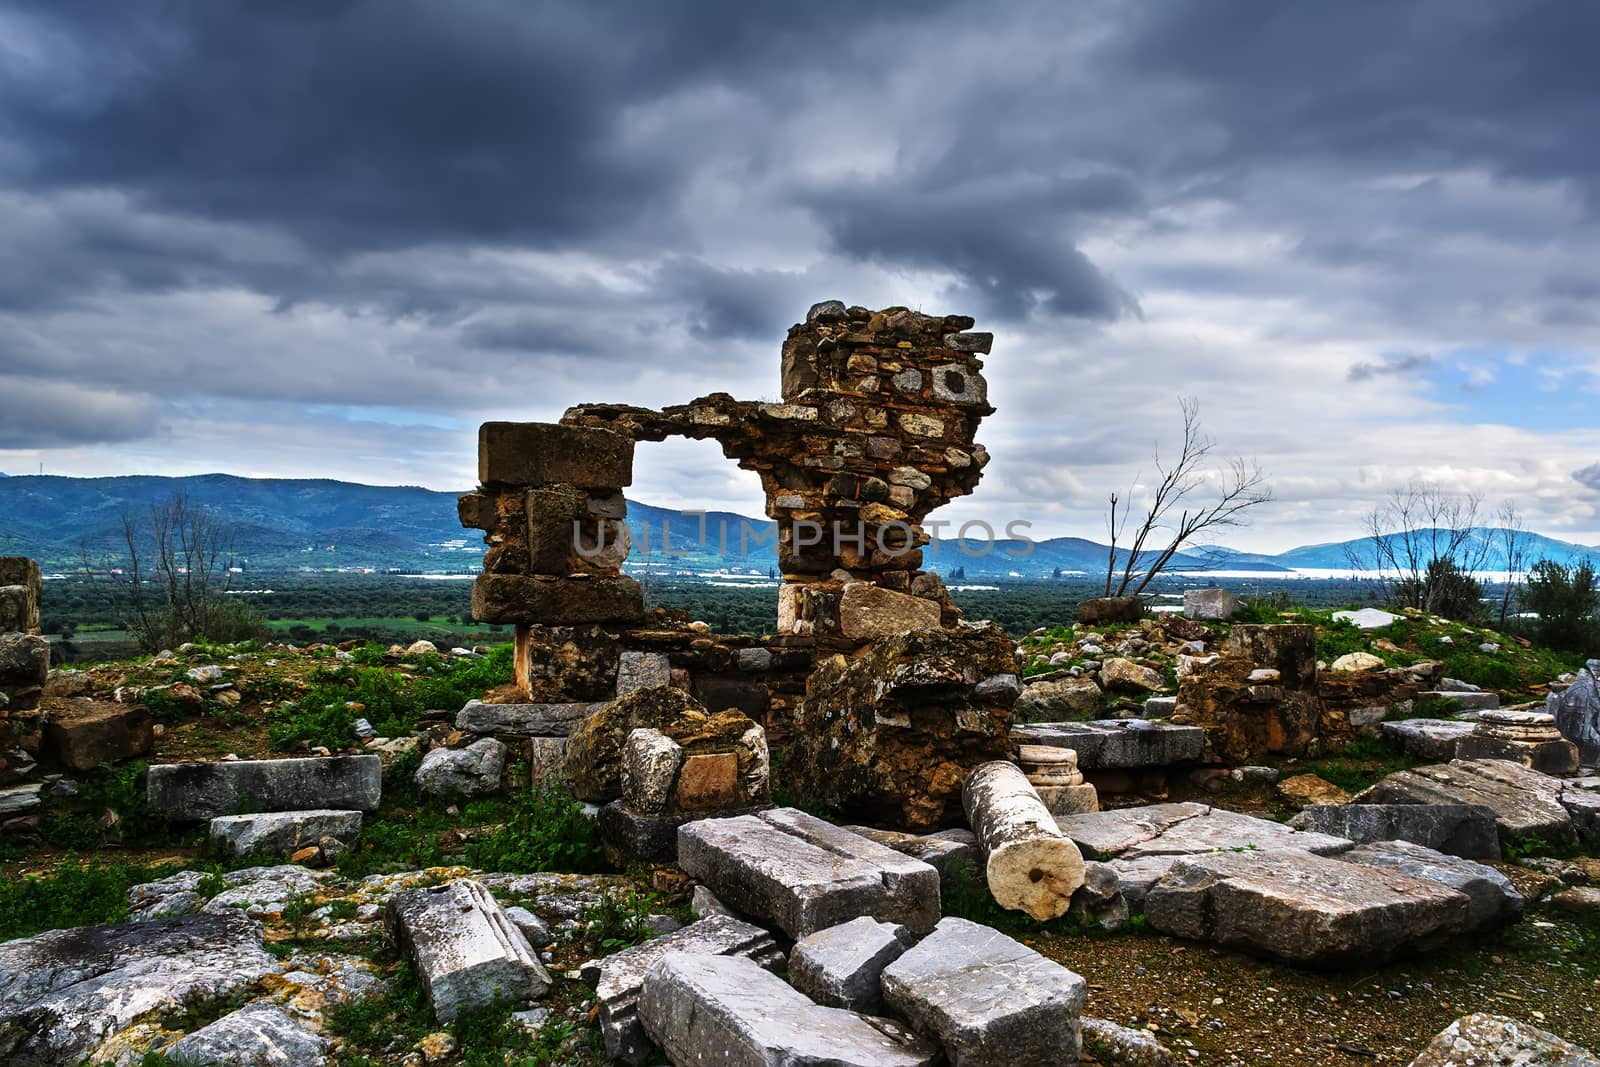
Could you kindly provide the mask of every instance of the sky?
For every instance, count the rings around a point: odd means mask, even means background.
[[[481,420],[553,421],[576,402],[680,403],[712,391],[775,399],[783,333],[820,299],[973,316],[996,337],[986,370],[996,411],[978,433],[994,458],[976,492],[932,517],[1031,522],[1034,535],[1102,537],[1107,493],[1140,494],[1178,442],[1180,398],[1194,397],[1218,454],[1260,462],[1275,498],[1219,541],[1260,552],[1353,537],[1384,496],[1416,481],[1517,506],[1532,530],[1600,545],[1600,64],[1600,4],[1461,0],[1280,4],[1226,0],[993,4],[583,0],[0,1],[0,472],[78,475],[231,473],[469,489]],[[631,496],[656,505],[761,512],[759,484],[705,441],[640,445]]]

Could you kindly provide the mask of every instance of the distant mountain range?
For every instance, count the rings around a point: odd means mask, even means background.
[[[102,478],[0,475],[0,554],[31,555],[51,570],[76,569],[85,557],[104,560],[122,550],[122,515],[146,516],[151,505],[181,493],[235,525],[235,550],[247,571],[368,569],[425,572],[476,571],[482,550],[481,534],[458,525],[455,494],[409,486],[379,487],[322,479],[252,479],[215,474],[180,478],[145,476]],[[634,538],[633,565],[665,570],[766,569],[776,564],[771,521],[714,511],[702,517],[630,501],[628,519]],[[1067,537],[1028,543],[1020,541],[944,541],[928,553],[926,566],[946,574],[960,567],[968,580],[1012,574],[1044,578],[1058,571],[1104,574],[1108,547],[1086,539]],[[1241,552],[1216,545],[1193,549],[1175,558],[1172,569],[1270,572],[1348,568],[1351,551],[1371,561],[1372,545],[1365,539],[1300,547],[1275,555]],[[1528,533],[1528,560],[1548,558],[1564,562],[1600,556],[1600,549]],[[1485,569],[1506,568],[1497,530],[1485,528],[1473,533],[1489,542]],[[664,553],[663,534],[673,554]]]

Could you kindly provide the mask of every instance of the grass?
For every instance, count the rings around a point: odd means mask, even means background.
[[[0,942],[56,929],[121,922],[129,917],[127,893],[130,887],[173,874],[177,867],[119,863],[82,862],[72,853],[63,858],[48,878],[30,876],[0,880]]]
[[[1335,755],[1306,763],[1303,768],[1305,772],[1314,774],[1352,794],[1362,791],[1389,774],[1415,766],[1421,762],[1410,757],[1398,746],[1377,733],[1362,733]]]

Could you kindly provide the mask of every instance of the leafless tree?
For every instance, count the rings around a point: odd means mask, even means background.
[[[1522,573],[1527,569],[1528,537],[1521,514],[1514,501],[1505,500],[1497,511],[1498,525],[1496,535],[1503,552],[1506,572],[1499,613],[1499,630],[1505,631],[1511,603],[1516,589],[1520,585]]]
[[[1374,569],[1379,580],[1393,590],[1413,590],[1426,602],[1440,586],[1428,580],[1430,567],[1446,565],[1467,576],[1482,570],[1493,544],[1478,528],[1482,500],[1477,494],[1450,494],[1435,482],[1414,480],[1404,488],[1395,490],[1365,517],[1366,536],[1362,542],[1370,549],[1370,559],[1354,547],[1345,551],[1353,569]],[[1421,602],[1409,605],[1433,613],[1433,603]]]
[[[1120,575],[1116,574],[1117,547],[1134,512],[1131,489],[1127,509],[1118,515],[1122,501],[1117,493],[1110,493],[1107,526],[1110,542],[1105,596],[1138,596],[1184,546],[1206,530],[1243,524],[1246,510],[1272,500],[1272,492],[1259,465],[1236,456],[1221,469],[1211,467],[1216,441],[1202,430],[1197,399],[1179,398],[1184,432],[1178,458],[1168,466],[1157,453],[1155,464],[1159,478],[1127,550]],[[1204,506],[1193,503],[1192,496],[1209,486],[1215,489],[1217,496]]]
[[[222,632],[234,628],[240,614],[223,601],[234,574],[234,530],[218,521],[211,512],[180,494],[151,504],[146,524],[129,511],[121,515],[121,540],[125,554],[120,567],[93,565],[86,550],[83,554],[85,571],[92,577],[101,572],[116,580],[116,609],[140,647],[150,652],[198,639],[226,640],[233,635]]]

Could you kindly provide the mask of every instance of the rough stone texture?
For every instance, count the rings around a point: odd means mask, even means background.
[[[1071,913],[1108,931],[1120,930],[1126,923],[1130,914],[1130,906],[1121,886],[1121,878],[1116,869],[1107,864],[1087,861],[1084,865],[1084,882],[1073,895],[1069,909]]]
[[[1578,746],[1583,764],[1591,766],[1600,764],[1600,659],[1592,659],[1577,673],[1573,683],[1561,692],[1553,692],[1547,698],[1547,711],[1554,717],[1557,728],[1565,738]]]
[[[740,957],[754,963],[754,969],[774,970],[781,966],[784,958],[768,932],[731,916],[716,914],[657,938],[613,954],[584,967],[595,983],[600,1025],[608,1058],[628,1064],[643,1064],[654,1048],[639,1017],[639,1000],[648,969],[659,959],[694,955]]]
[[[1102,695],[1100,687],[1092,678],[1065,678],[1026,683],[1012,708],[1013,721],[1017,723],[1054,722],[1092,714],[1099,708]]]
[[[1230,620],[1242,604],[1230,590],[1219,588],[1185,590],[1183,594],[1183,615],[1189,619],[1224,621]]]
[[[257,851],[281,854],[318,844],[324,837],[333,837],[348,847],[359,838],[363,819],[361,811],[317,809],[304,811],[268,813],[217,817],[211,820],[208,834],[212,841],[232,855],[244,856]]]
[[[1511,921],[1521,915],[1525,902],[1506,876],[1489,866],[1405,841],[1384,841],[1362,844],[1339,856],[1339,860],[1395,870],[1406,875],[1438,883],[1466,894],[1471,901],[1468,930],[1475,930]]]
[[[267,1002],[255,1002],[189,1033],[162,1051],[165,1058],[178,1064],[195,1067],[275,1067],[280,1064],[295,1067],[318,1067],[328,1062],[329,1040],[302,1027],[280,1006]]]
[[[370,811],[377,810],[381,799],[382,763],[376,754],[275,760],[164,764],[150,766],[147,773],[147,796],[152,813],[177,820],[198,821],[244,812],[291,811],[315,808]]]
[[[144,705],[82,700],[54,702],[43,729],[47,749],[62,766],[75,771],[92,771],[101,764],[148,755],[154,748],[153,725],[149,711]]]
[[[1179,709],[1172,721],[1203,727],[1209,751],[1222,761],[1233,764],[1258,763],[1268,756],[1301,756],[1314,740],[1348,733],[1348,721],[1325,714],[1318,688],[1314,627],[1302,625],[1239,625],[1232,628],[1226,653],[1179,675]],[[1265,684],[1251,677],[1260,669],[1277,670],[1278,680]]]
[[[1409,1067],[1600,1067],[1600,1058],[1548,1032],[1507,1017],[1475,1012],[1456,1020],[1443,1031],[1412,1061]]]
[[[1097,720],[1083,723],[1046,723],[1014,726],[1009,734],[1014,743],[1070,748],[1078,752],[1078,767],[1083,770],[1134,769],[1200,761],[1203,756],[1205,733],[1197,727],[1141,720]]]
[[[103,1042],[145,1017],[180,1017],[192,1009],[241,995],[278,967],[276,959],[263,949],[260,925],[237,911],[226,914],[205,914],[115,925],[59,930],[0,945],[0,1060],[13,1067],[53,1067],[92,1059]]]
[[[1085,979],[998,931],[956,917],[943,918],[934,931],[883,971],[883,1002],[923,1032],[936,1035],[952,1067],[1035,1067],[1045,1063],[1073,1062],[1081,1052],[1080,1015],[1086,991]]]
[[[1188,855],[1220,850],[1299,850],[1322,855],[1333,855],[1352,847],[1349,840],[1309,831],[1303,831],[1271,821],[1191,802],[1134,807],[1059,818],[1055,821],[1089,859],[1103,860]]]
[[[675,955],[656,961],[648,970],[638,1008],[646,1033],[663,1048],[671,1062],[682,1067],[930,1067],[941,1061],[937,1046],[891,1021],[818,1005],[754,963],[738,957]]]
[[[28,557],[14,556],[0,556],[0,589],[12,589],[21,591],[11,599],[14,605],[11,615],[0,619],[0,632],[17,632],[35,634],[39,633],[39,609],[42,596],[42,576],[36,561]]]
[[[764,731],[744,714],[730,709],[709,714],[696,698],[675,687],[658,686],[635,690],[601,706],[571,733],[565,749],[565,772],[570,788],[579,799],[601,802],[622,797],[623,745],[635,729],[656,729],[683,749],[685,759],[702,754],[734,754],[737,770],[734,792],[725,807],[747,807],[768,801],[770,766]]]
[[[1481,805],[1447,804],[1367,804],[1319,805],[1306,808],[1289,823],[1293,828],[1318,832],[1362,843],[1384,841],[1405,841],[1468,859],[1499,860],[1501,852],[1494,810]]]
[[[973,769],[964,787],[963,798],[968,821],[978,840],[984,861],[985,882],[996,902],[1006,909],[1024,911],[1036,920],[1047,921],[1066,913],[1073,895],[1084,882],[1084,864],[1078,848],[1060,832],[1050,812],[1018,766],[1005,761],[993,761]]]
[[[1352,796],[1344,790],[1314,774],[1298,774],[1277,782],[1276,793],[1285,801],[1299,809],[1311,805],[1348,804]]]
[[[1349,621],[1360,629],[1366,630],[1383,628],[1401,620],[1403,616],[1372,608],[1356,610],[1344,610],[1333,613],[1333,619]]]
[[[853,660],[835,659],[821,664],[808,680],[806,696],[795,712],[793,745],[785,758],[784,771],[789,787],[828,805],[848,819],[920,832],[961,820],[961,786],[972,766],[1009,756],[1008,715],[999,695],[979,697],[976,686],[983,680],[1015,669],[1015,645],[1000,627],[987,624],[953,631],[916,630],[881,640]]]
[[[472,699],[457,713],[456,728],[471,734],[541,737],[565,737],[597,708],[596,704],[578,703],[535,703],[489,704]]]
[[[479,482],[486,486],[541,486],[565,484],[587,487],[630,486],[634,443],[629,438],[601,430],[540,423],[487,422],[479,427]]]
[[[1091,626],[1106,623],[1136,622],[1144,615],[1144,602],[1142,598],[1136,597],[1114,597],[1096,598],[1080,602],[1077,608],[1076,617],[1080,624]]]
[[[1590,778],[1564,782],[1560,800],[1573,822],[1574,828],[1585,843],[1600,843],[1600,779]]]
[[[1513,761],[1547,774],[1565,776],[1576,774],[1580,767],[1580,751],[1577,745],[1563,737],[1557,728],[1553,716],[1540,711],[1491,708],[1480,712],[1473,733],[1462,739],[1457,750],[1457,759],[1497,759]]]
[[[940,874],[942,885],[948,887],[952,878],[974,875],[980,869],[981,857],[976,836],[966,829],[953,829],[929,835],[917,835],[856,825],[847,825],[842,828],[859,834],[902,854],[933,866]]]
[[[472,592],[472,615],[481,623],[520,623],[537,622],[566,624],[635,622],[643,618],[642,590],[634,580],[625,576],[595,575],[552,576],[484,573],[475,580]]]
[[[1367,652],[1357,651],[1338,656],[1330,665],[1329,669],[1338,672],[1347,672],[1369,671],[1383,669],[1385,665],[1383,660],[1377,656]]]
[[[797,941],[789,956],[789,980],[795,988],[821,1005],[870,1014],[883,1014],[880,981],[883,970],[903,954],[913,939],[905,927],[882,922],[863,916],[843,924],[813,933]]]
[[[682,869],[708,887],[715,895],[737,911],[776,925],[794,939],[863,915],[925,933],[939,917],[939,874],[933,867],[794,809],[780,808],[754,815],[692,822],[679,829],[678,862]]]
[[[1386,869],[1345,863],[1296,850],[1270,851],[1200,855],[1180,859],[1148,893],[1143,906],[1151,926],[1165,933],[1260,954],[1295,964],[1327,966],[1387,957],[1412,946],[1427,946],[1468,927],[1472,901],[1460,891]]]
[[[619,658],[617,674],[616,693],[621,696],[638,689],[654,686],[669,685],[671,681],[671,662],[665,654],[639,651],[626,651]]]
[[[499,792],[508,756],[507,746],[493,737],[485,737],[462,749],[436,748],[426,754],[414,776],[417,787],[430,795],[484,796]]]
[[[858,640],[874,640],[913,630],[939,628],[941,619],[941,608],[937,602],[875,586],[867,582],[846,582],[843,587],[839,608],[840,631],[845,637]]]
[[[621,779],[623,800],[630,811],[643,816],[659,816],[667,813],[684,755],[682,747],[657,729],[641,728],[630,732],[623,746]]]
[[[1176,1067],[1181,1061],[1157,1041],[1149,1031],[1122,1026],[1108,1020],[1084,1016],[1081,1020],[1083,1054],[1084,1060],[1105,1067]]]
[[[1112,657],[1105,660],[1100,671],[1100,681],[1103,687],[1109,690],[1133,694],[1158,693],[1165,688],[1166,680],[1161,672],[1122,657]]]
[[[1561,800],[1563,781],[1511,762],[1496,760],[1457,760],[1447,764],[1423,766],[1391,774],[1357,796],[1357,803],[1412,804],[1466,804],[1487,806],[1493,810],[1503,839],[1522,835],[1533,836],[1557,843],[1571,842],[1576,834],[1572,820]]]
[[[463,878],[446,884],[396,893],[387,903],[384,918],[389,935],[410,957],[438,1022],[451,1023],[463,1009],[487,1007],[498,995],[513,1003],[542,996],[553,982],[524,936],[481,883]]]
[[[1420,759],[1447,761],[1455,759],[1460,741],[1471,734],[1475,728],[1473,723],[1446,719],[1409,719],[1382,723],[1378,727],[1380,734],[1398,743],[1407,754]]]
[[[31,710],[37,706],[48,674],[50,657],[49,641],[37,634],[11,632],[0,634],[0,696],[5,698],[4,706],[11,711]]]
[[[637,862],[660,863],[676,863],[678,853],[678,829],[686,824],[708,818],[728,818],[759,813],[765,806],[730,809],[713,813],[691,812],[657,815],[642,815],[630,809],[624,801],[618,800],[603,805],[596,816],[596,831],[609,859],[618,867]]]

